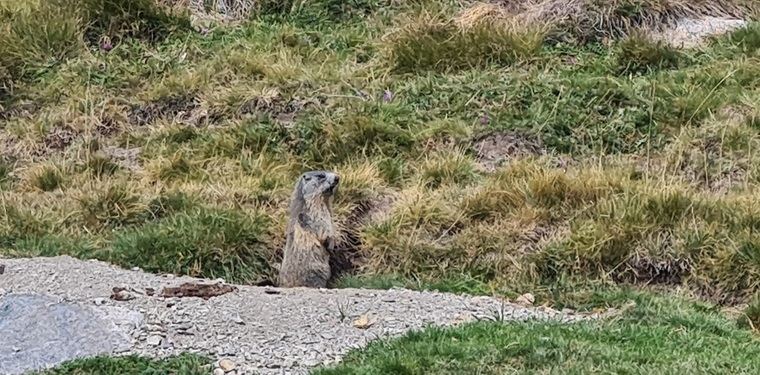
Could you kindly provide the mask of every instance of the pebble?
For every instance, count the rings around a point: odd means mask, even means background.
[[[230,360],[226,359],[222,359],[219,363],[219,368],[225,372],[229,372],[235,369],[235,363]]]
[[[535,301],[535,298],[533,294],[529,293],[525,293],[517,298],[515,301],[518,304],[524,306],[532,306]]]
[[[154,347],[158,346],[160,345],[162,341],[162,337],[158,335],[152,335],[148,337],[146,341],[147,345]]]
[[[213,375],[224,375],[225,373],[225,371],[220,368],[217,368],[213,370]]]

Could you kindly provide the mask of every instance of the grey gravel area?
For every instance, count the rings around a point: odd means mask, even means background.
[[[238,285],[236,291],[207,299],[194,297],[166,298],[158,296],[160,289],[190,281],[220,282],[167,275],[153,275],[137,270],[126,270],[98,261],[83,261],[65,257],[0,260],[6,267],[0,278],[0,305],[15,312],[0,314],[0,329],[6,340],[8,332],[27,344],[14,347],[0,345],[1,374],[53,366],[64,360],[106,352],[112,354],[137,354],[159,357],[187,352],[195,352],[210,356],[229,374],[301,374],[318,365],[335,363],[351,349],[361,347],[375,339],[395,336],[430,325],[445,326],[480,319],[557,319],[568,322],[589,317],[567,311],[561,312],[547,308],[524,307],[493,298],[394,289],[385,291],[357,289],[284,289]],[[31,347],[44,345],[52,351],[66,347],[61,340],[81,346],[81,351],[68,351],[51,356]],[[113,287],[129,287],[126,302],[110,299]],[[44,301],[49,310],[34,307],[24,310],[21,301]],[[73,337],[57,331],[76,323],[81,327]],[[31,321],[56,321],[31,332]],[[84,322],[75,322],[71,314],[80,316]],[[57,315],[66,315],[67,320],[55,320]],[[27,320],[19,319],[20,314],[28,314]],[[221,368],[215,368],[215,373],[225,373]],[[148,287],[156,291],[151,297]]]

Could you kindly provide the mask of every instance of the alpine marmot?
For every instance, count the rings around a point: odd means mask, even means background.
[[[330,259],[329,251],[335,244],[336,232],[332,217],[332,201],[339,183],[339,176],[335,173],[324,171],[310,171],[300,176],[292,195],[286,233],[286,243],[279,276],[279,287],[300,287],[325,288],[331,276]]]

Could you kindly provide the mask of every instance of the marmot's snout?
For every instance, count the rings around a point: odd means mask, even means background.
[[[340,176],[334,173],[330,173],[330,179],[328,179],[329,188],[326,190],[330,193],[334,193],[337,188],[339,184]]]

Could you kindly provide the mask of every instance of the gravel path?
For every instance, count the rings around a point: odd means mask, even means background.
[[[28,322],[11,326],[14,307],[18,316],[23,302],[34,296],[44,299],[46,306],[61,307],[40,310],[53,315],[58,310],[68,324],[75,324],[75,315],[97,316],[113,335],[103,335],[100,328],[78,328],[75,333],[79,343],[107,338],[100,352],[115,354],[138,354],[160,357],[189,351],[205,354],[235,368],[227,373],[248,374],[300,374],[315,366],[336,362],[352,348],[361,347],[373,339],[395,336],[430,325],[452,325],[476,319],[493,319],[500,316],[507,320],[535,318],[552,318],[570,321],[587,317],[545,308],[527,308],[490,298],[396,289],[386,291],[355,289],[316,290],[312,289],[286,289],[240,286],[235,291],[208,299],[194,297],[166,298],[158,296],[162,288],[202,279],[154,275],[135,270],[124,270],[99,261],[82,261],[67,257],[22,259],[0,259],[6,268],[0,276],[0,326],[11,324],[2,334],[31,345],[29,327],[35,324],[44,326],[35,331],[59,335],[60,327],[44,328],[48,321],[60,322],[61,318],[29,314]],[[61,358],[43,360],[34,356],[29,348],[4,346],[0,351],[0,373],[14,373],[10,365],[15,359],[17,368],[31,369],[60,363]],[[126,301],[110,299],[114,286],[131,288]],[[114,337],[123,337],[128,345],[113,345]],[[70,354],[76,356],[98,354],[91,352]]]

